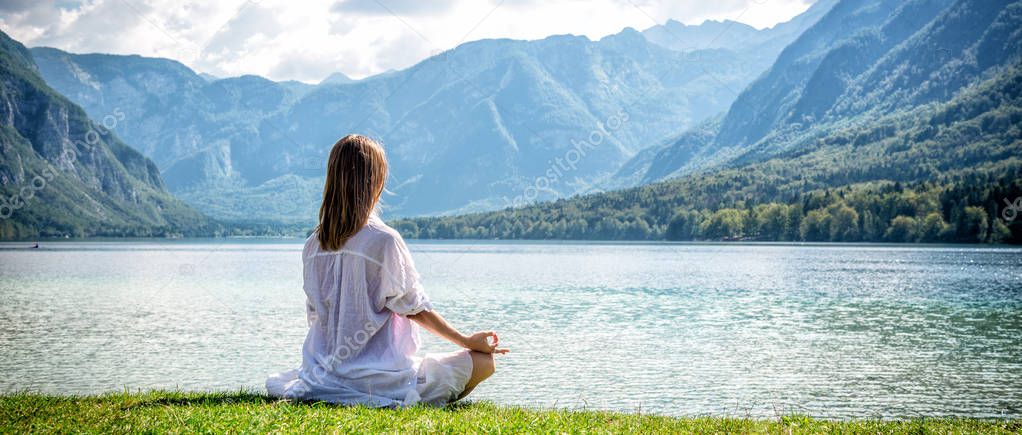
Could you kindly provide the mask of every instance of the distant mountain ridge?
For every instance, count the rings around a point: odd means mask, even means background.
[[[357,81],[350,78],[346,75],[340,72],[336,72],[331,74],[322,80],[318,83],[319,85],[340,84],[346,84],[351,83]]]
[[[773,56],[796,38],[807,28],[811,26],[837,4],[839,0],[818,0],[802,13],[785,22],[779,23],[772,27],[759,30],[747,24],[731,20],[707,20],[698,25],[687,25],[672,19],[667,20],[664,24],[651,27],[641,33],[653,43],[678,51],[692,51],[708,49],[725,49],[740,52],[762,52],[764,56],[771,57],[767,62],[773,63]]]
[[[169,236],[193,233],[210,224],[209,219],[184,204],[165,191],[162,179],[154,163],[119,140],[113,133],[125,114],[113,111],[92,122],[83,110],[50,88],[39,75],[31,53],[22,45],[0,31],[0,138],[0,240],[69,236]]]
[[[317,85],[278,83],[252,76],[209,81],[174,61],[133,56],[75,55],[48,48],[32,48],[45,80],[95,116],[119,107],[127,117],[119,134],[158,164],[170,190],[214,217],[235,220],[278,220],[306,222],[315,217],[326,151],[336,138],[348,132],[360,132],[382,139],[392,163],[391,196],[385,198],[390,215],[438,214],[492,209],[590,191],[610,179],[635,154],[725,110],[738,93],[768,66],[786,38],[792,39],[831,4],[825,0],[788,24],[777,26],[756,50],[741,51],[721,45],[696,51],[665,48],[666,34],[653,44],[648,35],[629,29],[596,41],[574,36],[555,36],[536,41],[486,40],[467,43],[404,70],[356,81],[335,74]],[[569,170],[557,169],[554,163],[574,154],[585,145],[585,156],[572,163]]]

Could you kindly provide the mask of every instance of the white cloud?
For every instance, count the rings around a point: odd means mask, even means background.
[[[626,0],[447,0],[426,2],[419,0],[277,0],[213,2],[166,0],[85,0],[80,2],[15,0],[0,2],[0,28],[28,46],[52,46],[72,52],[101,52],[174,58],[197,70],[220,76],[259,74],[276,80],[295,79],[314,83],[335,70],[356,78],[410,66],[436,52],[468,41],[486,38],[538,39],[554,34],[580,34],[596,39],[628,27],[643,29],[670,19],[695,24],[707,19],[731,19],[762,28],[784,21],[806,9],[812,0],[736,0],[694,1]]]
[[[332,12],[365,14],[370,15],[438,15],[446,13],[456,4],[456,0],[433,0],[429,1],[415,0],[388,0],[384,1],[372,0],[338,0],[331,7]]]

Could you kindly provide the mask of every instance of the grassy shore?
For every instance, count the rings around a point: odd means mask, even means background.
[[[559,433],[605,432],[620,433],[869,433],[955,434],[964,433],[1018,433],[1022,428],[1022,421],[983,421],[963,419],[925,419],[902,421],[867,420],[844,422],[821,421],[805,417],[792,416],[769,420],[713,417],[685,418],[589,411],[538,410],[473,403],[440,408],[417,407],[399,410],[336,406],[320,403],[288,403],[249,393],[202,393],[148,392],[79,397],[50,396],[26,393],[0,396],[0,433],[55,432],[90,432],[111,433],[164,432],[245,433],[258,432],[461,433],[505,433],[528,432]]]

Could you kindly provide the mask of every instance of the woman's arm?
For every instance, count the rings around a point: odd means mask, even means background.
[[[425,310],[416,314],[406,316],[438,336],[448,340],[455,344],[470,350],[486,353],[494,353],[503,354],[508,352],[508,348],[499,348],[499,339],[496,333],[492,331],[487,331],[477,332],[467,336],[461,333],[444,319],[438,312],[430,310]],[[493,337],[492,343],[488,338]]]

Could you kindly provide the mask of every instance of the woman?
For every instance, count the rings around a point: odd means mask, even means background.
[[[424,293],[407,247],[400,235],[377,217],[375,210],[383,190],[388,168],[384,152],[379,144],[363,135],[349,135],[338,141],[331,149],[318,228],[306,241],[303,253],[306,306],[309,329],[303,348],[301,368],[272,376],[265,382],[269,394],[278,397],[375,406],[406,406],[418,403],[442,405],[464,397],[495,371],[493,353],[506,353],[507,349],[498,347],[498,336],[492,331],[464,335],[448,323],[433,307]],[[419,344],[418,325],[466,349],[440,355],[416,356]]]

